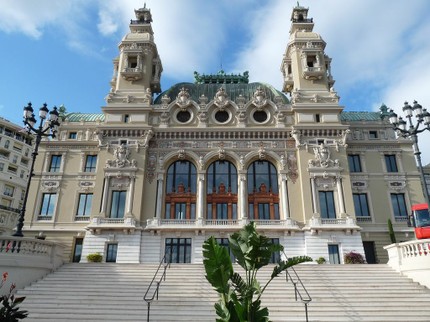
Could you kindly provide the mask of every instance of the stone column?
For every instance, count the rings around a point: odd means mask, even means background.
[[[318,212],[316,191],[316,183],[315,181],[316,179],[314,175],[311,175],[311,184],[312,202],[314,214]]]
[[[342,180],[340,176],[336,178],[336,181],[338,193],[339,205],[340,212],[341,214],[345,214],[346,213],[345,209],[345,205],[344,201],[343,194]]]
[[[103,191],[102,203],[101,212],[100,216],[106,217],[107,205],[108,199],[108,195],[110,178],[109,176],[105,176],[105,181]]]
[[[135,184],[135,176],[130,176],[130,181],[128,195],[126,207],[126,215],[127,217],[132,216],[132,212],[134,196]]]
[[[205,185],[204,183],[205,179],[205,174],[203,173],[198,173],[197,192],[196,217],[197,219],[201,219],[203,218],[204,210],[204,205]]]
[[[283,218],[281,219],[286,219],[290,217],[290,216],[288,208],[288,193],[287,182],[287,178],[286,174],[280,174],[281,188],[280,190],[281,194],[280,198],[281,204],[282,214]]]
[[[239,192],[238,196],[239,206],[238,204],[239,211],[238,218],[239,220],[248,218],[247,213],[247,181],[246,172],[242,173],[239,173],[238,177],[239,179]]]
[[[161,173],[159,173],[157,179],[157,191],[156,212],[155,216],[158,220],[159,219],[161,218],[162,208],[163,195],[164,187],[164,183],[163,174]]]

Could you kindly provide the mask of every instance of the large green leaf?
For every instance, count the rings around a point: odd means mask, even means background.
[[[306,262],[312,262],[313,260],[311,257],[307,256],[298,256],[296,257],[288,258],[287,261],[281,261],[278,265],[274,267],[271,277],[271,279],[275,278],[276,277],[281,273],[287,269],[298,264]]]
[[[206,278],[209,282],[216,290],[219,293],[228,298],[230,292],[229,281],[233,273],[233,269],[230,257],[228,253],[227,248],[221,246],[217,243],[215,238],[213,236],[204,242],[203,247],[204,265],[206,273]]]

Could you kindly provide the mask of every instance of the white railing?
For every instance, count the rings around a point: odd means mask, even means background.
[[[239,225],[239,221],[235,219],[231,220],[225,219],[207,219],[209,220],[205,220],[205,225],[222,226],[232,226]]]
[[[196,224],[196,220],[182,219],[161,219],[159,223],[159,224],[164,225],[194,225]]]
[[[430,239],[424,239],[422,240],[414,240],[406,242],[392,244],[384,247],[387,250],[389,257],[388,265],[399,272],[430,288]]]

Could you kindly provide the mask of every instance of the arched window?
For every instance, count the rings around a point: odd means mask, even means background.
[[[271,163],[267,161],[256,161],[249,165],[247,178],[248,186],[248,205],[249,209],[248,218],[258,220],[279,220],[279,201],[277,172],[275,166]]]
[[[237,171],[234,165],[228,161],[220,160],[212,163],[209,167],[207,173],[207,219],[237,219]]]
[[[167,172],[166,185],[166,193],[165,216],[166,219],[196,219],[196,189],[197,177],[196,168],[190,161],[177,161],[169,167]]]

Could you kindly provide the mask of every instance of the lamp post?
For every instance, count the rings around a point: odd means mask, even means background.
[[[421,158],[421,153],[418,146],[418,134],[426,130],[430,130],[430,113],[414,100],[412,107],[406,101],[403,107],[403,111],[408,121],[405,121],[402,117],[398,117],[396,113],[391,109],[389,113],[389,120],[399,135],[405,138],[409,137],[412,138],[414,154],[418,164],[425,201],[430,209],[429,194],[426,185]],[[414,124],[412,120],[414,114],[417,122]],[[422,123],[424,127],[420,128]]]
[[[38,154],[38,150],[42,137],[49,137],[56,138],[57,127],[60,125],[58,118],[59,114],[55,106],[49,111],[46,102],[39,110],[39,114],[40,122],[38,127],[35,126],[37,121],[33,112],[32,104],[30,102],[24,109],[23,118],[24,118],[23,122],[28,134],[35,134],[35,145],[32,154],[32,158],[30,170],[22,206],[19,215],[16,231],[12,236],[23,237],[22,229],[24,224],[24,220],[26,207],[31,180],[34,174],[34,166],[36,158]],[[50,117],[48,119],[48,112]]]

